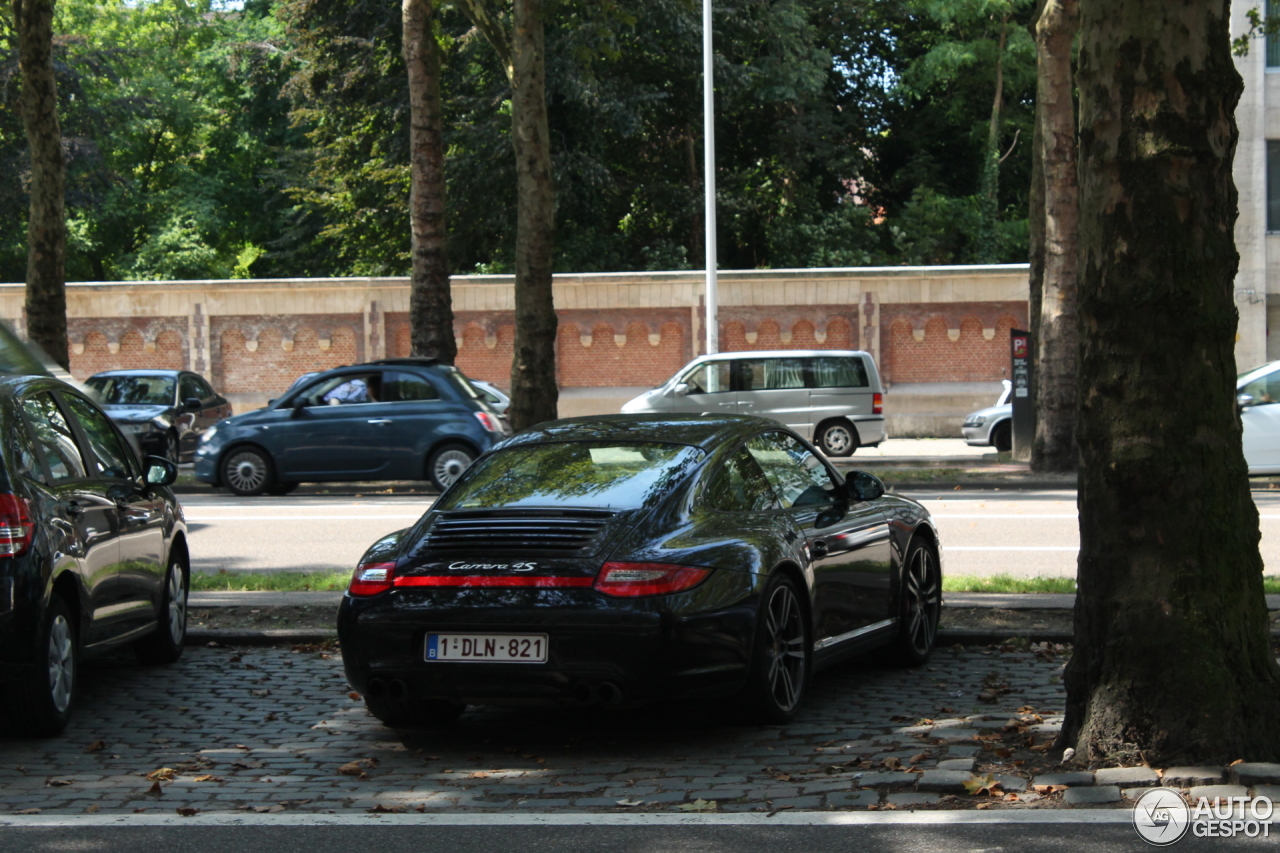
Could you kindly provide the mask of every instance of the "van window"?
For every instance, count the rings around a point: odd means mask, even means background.
[[[756,390],[801,389],[805,387],[804,368],[805,358],[771,358],[769,359],[743,359],[739,361],[740,369],[740,390]]]
[[[868,387],[869,383],[865,364],[860,357],[818,357],[812,359],[812,372],[811,387],[818,388],[849,387]]]
[[[730,370],[731,362],[726,360],[720,360],[704,363],[688,373],[681,381],[688,385],[690,394],[718,393],[730,391]]]

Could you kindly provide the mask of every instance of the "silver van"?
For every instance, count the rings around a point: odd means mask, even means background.
[[[860,446],[875,446],[887,438],[883,410],[883,387],[873,358],[865,351],[788,350],[778,351],[722,353],[702,356],[689,363],[662,385],[624,404],[623,413],[666,412],[725,412],[757,415],[776,419],[810,439],[829,457],[849,456]]]

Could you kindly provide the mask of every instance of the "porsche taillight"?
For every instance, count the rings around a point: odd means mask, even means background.
[[[389,590],[393,585],[395,562],[371,562],[360,564],[356,569],[347,591],[348,595],[356,597],[364,597],[376,595]]]
[[[0,493],[0,557],[21,555],[28,550],[32,542],[34,527],[28,502],[23,498],[11,493]]]
[[[598,592],[615,597],[633,597],[663,595],[688,590],[703,582],[711,573],[710,569],[697,567],[652,563],[607,562],[602,568],[596,579],[594,587]]]

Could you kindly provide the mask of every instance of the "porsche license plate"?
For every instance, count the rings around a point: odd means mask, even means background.
[[[547,659],[548,639],[546,634],[491,634],[429,633],[426,638],[425,658],[429,662],[545,663]]]

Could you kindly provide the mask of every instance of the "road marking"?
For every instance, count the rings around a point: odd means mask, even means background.
[[[246,814],[242,812],[201,813],[188,817],[155,814],[83,815],[24,815],[0,817],[0,827],[43,828],[216,826],[478,826],[826,826],[879,825],[1079,824],[1128,824],[1133,820],[1130,808],[1076,810],[1044,810],[817,812],[682,814],[654,813],[592,813],[356,814]]]

